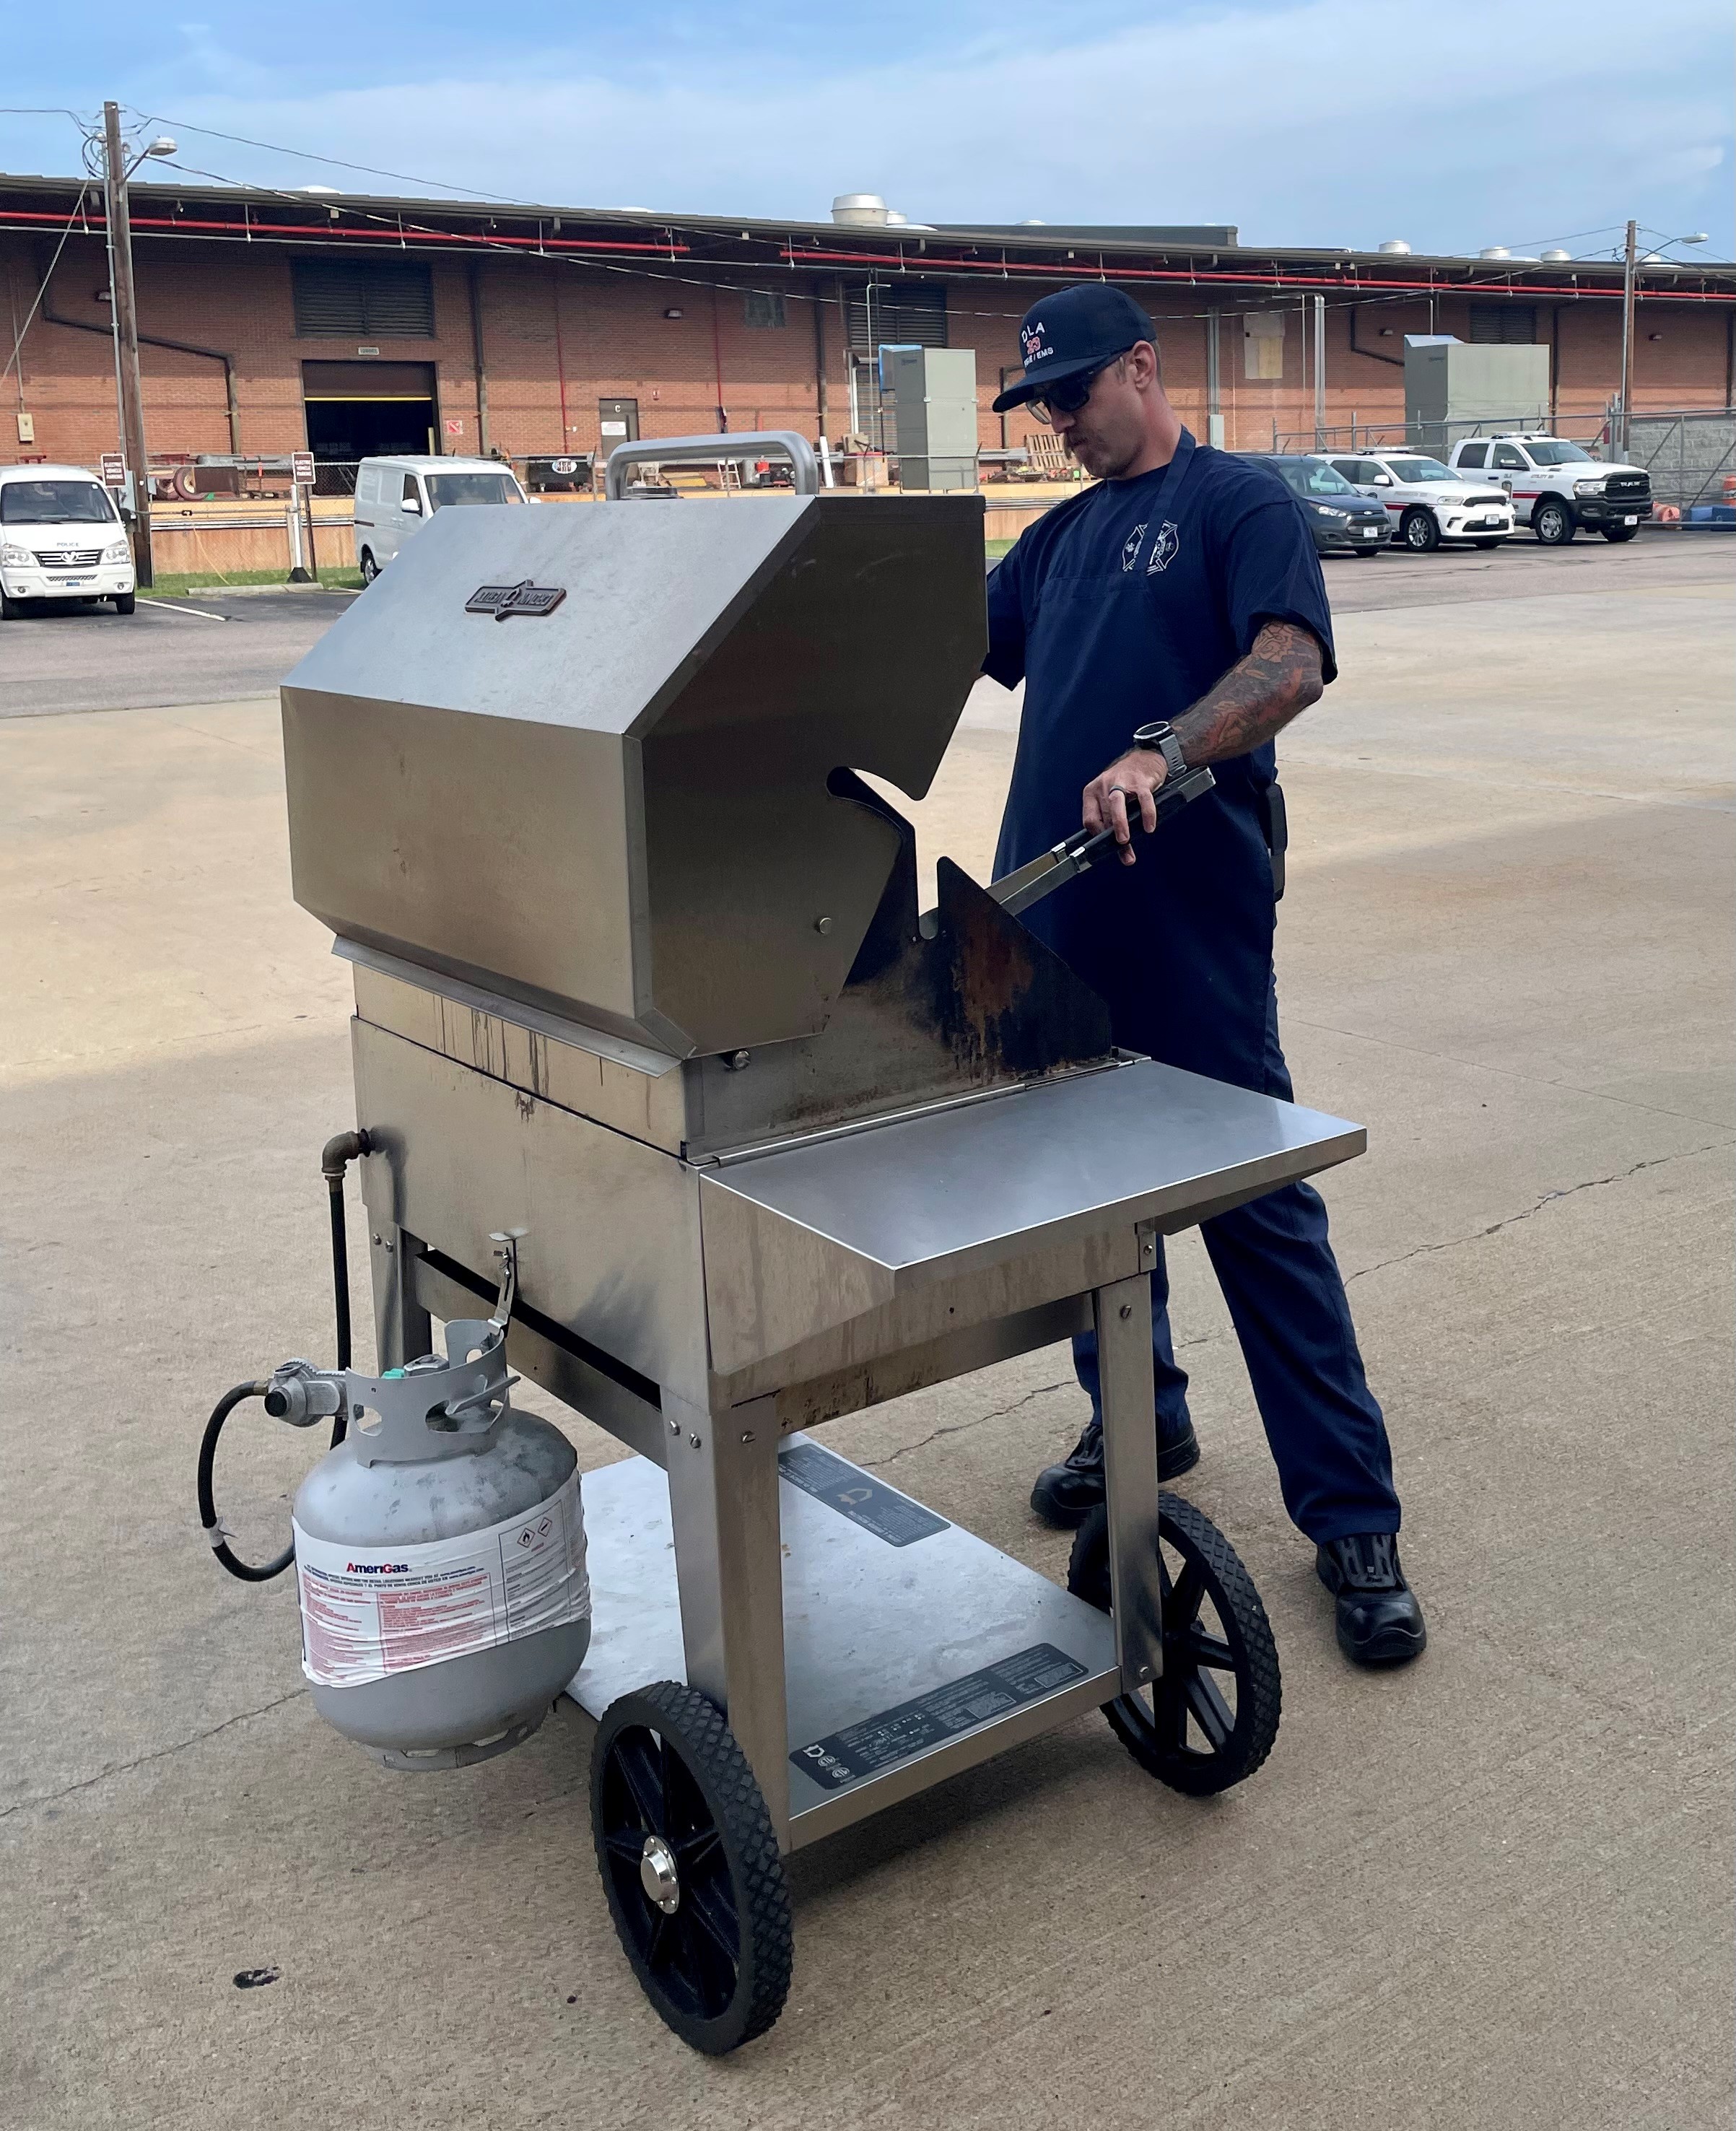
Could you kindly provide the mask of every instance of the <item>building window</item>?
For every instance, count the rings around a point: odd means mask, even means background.
[[[906,281],[900,279],[852,289],[846,294],[846,323],[849,348],[858,356],[873,357],[882,345],[917,346],[942,347],[948,346],[945,285]]]
[[[1244,377],[1253,380],[1281,380],[1284,375],[1284,313],[1281,312],[1244,314]]]
[[[1507,303],[1473,303],[1470,304],[1470,341],[1475,345],[1531,345],[1536,343],[1536,306]]]
[[[294,328],[297,337],[339,338],[356,341],[433,338],[435,330],[431,276],[428,266],[415,261],[297,260],[291,262]]]
[[[785,297],[780,293],[749,291],[744,295],[744,323],[749,328],[782,328],[787,323]]]

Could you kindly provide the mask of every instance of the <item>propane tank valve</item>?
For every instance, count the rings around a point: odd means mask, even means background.
[[[322,1419],[335,1417],[345,1406],[345,1387],[336,1373],[320,1371],[313,1362],[293,1358],[273,1372],[263,1401],[267,1415],[303,1429]]]

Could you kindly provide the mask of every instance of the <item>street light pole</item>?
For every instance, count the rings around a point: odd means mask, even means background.
[[[148,461],[143,412],[137,323],[127,196],[128,171],[121,135],[118,105],[111,101],[104,103],[105,209],[110,257],[112,308],[118,371],[122,457],[132,478],[134,507],[132,536],[137,582],[145,588],[153,585]]]
[[[1636,290],[1637,222],[1630,218],[1626,224],[1620,390],[1620,438],[1614,444],[1624,457],[1629,448],[1633,357]]]

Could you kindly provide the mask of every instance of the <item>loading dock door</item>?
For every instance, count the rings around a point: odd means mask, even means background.
[[[370,455],[433,454],[439,451],[434,364],[366,361],[307,361],[302,364],[305,422],[308,448],[316,459],[317,487],[323,492],[347,492],[353,486],[353,474],[337,472]]]

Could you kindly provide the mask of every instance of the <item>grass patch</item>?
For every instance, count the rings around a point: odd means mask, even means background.
[[[998,562],[1016,544],[1012,539],[991,539],[985,541],[988,559],[992,562]]]
[[[141,590],[141,596],[172,596],[197,591],[219,591],[232,587],[285,587],[287,570],[281,567],[269,570],[234,571],[220,574],[214,572],[156,573],[154,585],[147,591]],[[320,582],[328,588],[359,590],[363,583],[359,572],[353,568],[335,569],[322,566]]]

